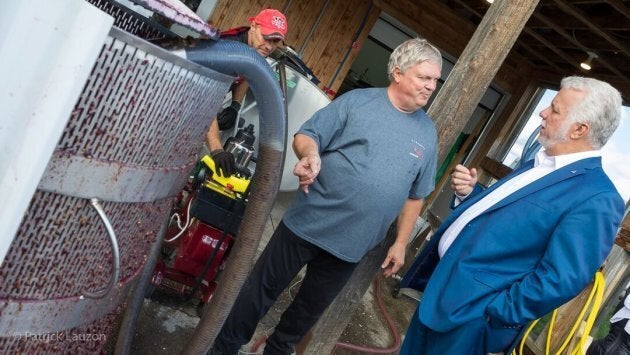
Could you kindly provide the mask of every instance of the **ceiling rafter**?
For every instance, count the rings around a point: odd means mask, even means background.
[[[586,25],[593,31],[600,36],[612,44],[617,48],[622,51],[627,55],[630,56],[630,49],[629,49],[615,38],[613,34],[594,23],[579,9],[570,4],[567,3],[563,0],[554,0],[555,3],[565,12],[570,14],[582,22]]]
[[[573,67],[577,66],[576,65],[576,60],[568,55],[566,53],[531,29],[525,26],[522,31],[534,38],[555,53],[563,59]],[[481,18],[485,15],[480,13],[466,4],[459,0],[455,0],[458,4],[475,15]],[[522,46],[529,50],[527,51],[532,51],[537,58],[541,59],[542,56],[530,47],[528,46]],[[555,63],[551,66],[555,69],[561,71],[561,70]],[[542,60],[549,64],[551,62],[547,59]],[[524,44],[520,43],[522,45]]]
[[[552,43],[547,40],[533,30],[529,28],[525,27],[522,31],[531,36],[551,50],[568,63],[572,66],[576,66],[576,60],[572,57],[567,54]]]
[[[566,31],[552,21],[547,17],[539,13],[534,13],[534,17],[536,18],[548,26],[568,41],[576,46],[585,52],[592,51],[591,49],[587,48],[579,42],[572,36]],[[601,56],[597,58],[597,62],[607,67],[612,72],[630,82],[630,79],[620,71],[616,67],[612,65]]]
[[[620,13],[624,15],[626,18],[630,19],[630,8],[629,8],[623,4],[620,0],[605,0],[606,4],[607,3],[615,9]]]
[[[531,54],[555,69],[560,72],[563,71],[559,66],[545,56],[543,55],[537,50],[522,42],[521,42],[517,44],[526,50]]]

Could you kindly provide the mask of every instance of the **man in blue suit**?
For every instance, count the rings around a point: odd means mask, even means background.
[[[522,329],[527,323],[544,315],[573,298],[589,283],[611,249],[624,209],[623,200],[602,168],[600,149],[617,128],[621,115],[621,97],[618,91],[606,83],[591,78],[567,77],[562,80],[561,88],[549,107],[540,112],[542,120],[539,141],[544,148],[536,157],[484,191],[477,186],[477,170],[458,165],[452,174],[451,183],[456,195],[454,211],[435,232],[403,279],[402,286],[415,288],[425,292],[408,329],[400,354],[482,354],[506,352],[516,340]]]

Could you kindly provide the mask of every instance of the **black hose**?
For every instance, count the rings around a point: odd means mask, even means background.
[[[210,348],[228,315],[239,292],[253,264],[254,257],[279,187],[281,168],[285,146],[285,122],[286,113],[281,90],[273,72],[263,57],[243,43],[231,41],[202,41],[194,47],[184,49],[187,59],[214,70],[230,75],[245,77],[256,98],[259,109],[260,131],[259,157],[253,177],[247,205],[238,234],[227,261],[226,267],[221,276],[220,285],[207,305],[190,341],[185,344],[184,354],[205,354]]]
[[[125,355],[129,354],[138,317],[145,298],[145,291],[152,277],[162,246],[165,234],[169,224],[169,219],[166,219],[164,223],[161,227],[156,238],[150,250],[144,267],[132,291],[128,297],[126,311],[118,333],[117,339],[114,352],[115,355]]]

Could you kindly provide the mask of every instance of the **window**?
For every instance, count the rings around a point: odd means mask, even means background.
[[[630,163],[630,146],[626,143],[630,136],[630,106],[624,106],[623,108],[621,121],[617,130],[602,149],[602,154],[603,168],[610,177],[614,184],[626,203],[630,198]],[[530,116],[522,126],[521,130],[517,137],[503,159],[503,164],[510,167],[514,167],[520,163],[520,158],[525,144],[534,131],[540,124],[541,119],[539,113],[550,104],[557,91],[549,89],[545,89],[531,112]]]

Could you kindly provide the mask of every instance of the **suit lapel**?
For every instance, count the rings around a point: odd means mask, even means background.
[[[601,165],[601,158],[598,157],[579,160],[555,171],[527,185],[508,196],[489,208],[483,213],[487,213],[507,205],[522,198],[567,179],[583,174],[588,170]]]
[[[507,205],[517,200],[556,183],[569,178],[583,174],[587,170],[601,166],[601,157],[594,157],[580,160],[555,171],[540,179],[528,185],[508,196],[481,214],[489,212]],[[532,168],[534,164],[534,160],[532,159],[510,173],[487,189],[473,197],[465,201],[453,211],[436,232],[438,234],[443,231],[468,208],[505,183],[509,183],[511,179]]]

